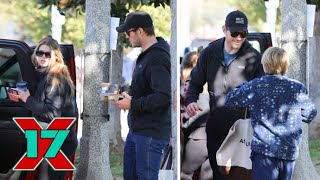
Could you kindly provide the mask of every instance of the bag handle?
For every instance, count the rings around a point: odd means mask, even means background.
[[[172,152],[172,147],[171,143],[170,143],[164,156],[162,162],[160,166],[160,169],[166,169],[166,166],[169,162],[169,158],[171,157],[169,157]],[[170,170],[172,167],[172,163],[170,166]]]
[[[244,119],[246,119],[247,118],[248,108],[246,108],[245,111]]]

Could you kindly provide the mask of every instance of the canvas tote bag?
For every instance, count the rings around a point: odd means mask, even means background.
[[[247,180],[251,179],[251,175],[252,163],[250,158],[251,150],[251,143],[253,134],[253,130],[251,125],[251,121],[248,117],[244,119],[238,119],[230,129],[227,136],[218,150],[216,154],[216,158],[220,173],[224,175],[227,175],[229,179],[238,179]]]

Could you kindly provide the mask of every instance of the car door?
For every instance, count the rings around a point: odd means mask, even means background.
[[[247,39],[254,48],[258,50],[262,55],[266,49],[270,47],[272,47],[272,43],[271,34],[269,33],[249,33],[247,37]]]
[[[0,39],[0,142],[1,146],[0,151],[0,173],[7,173],[18,161],[26,151],[26,138],[22,132],[12,120],[13,117],[32,117],[32,112],[24,108],[23,102],[15,102],[10,100],[8,96],[8,89],[16,87],[16,83],[23,80],[27,82],[27,87],[29,90],[31,95],[33,95],[36,89],[36,78],[31,60],[32,53],[35,47],[30,47],[25,43],[20,41],[14,40]],[[60,46],[65,62],[69,69],[71,77],[76,87],[76,72],[73,45],[60,45]],[[67,175],[72,177],[72,172]],[[70,160],[74,163],[74,157]],[[3,145],[7,148],[2,148]]]
[[[36,81],[35,76],[32,65],[31,60],[31,54],[32,50],[30,48],[26,43],[18,41],[12,40],[8,40],[0,39],[0,121],[12,121],[12,117],[29,117],[33,114],[24,108],[22,102],[17,102],[11,101],[8,97],[8,89],[15,87],[17,82],[22,81],[27,81],[29,90],[32,95],[35,91]]]

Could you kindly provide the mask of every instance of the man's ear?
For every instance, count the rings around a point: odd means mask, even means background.
[[[138,28],[137,31],[137,33],[141,35],[143,32],[144,32],[142,28]]]
[[[227,27],[224,25],[223,24],[222,29],[223,32],[226,36],[227,31]]]

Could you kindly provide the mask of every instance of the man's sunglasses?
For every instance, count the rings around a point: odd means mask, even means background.
[[[127,31],[126,32],[127,36],[129,36],[130,32],[139,30],[135,28],[134,29],[130,29]]]
[[[35,55],[36,53],[36,56],[41,57],[43,57],[44,54],[46,58],[51,58],[51,52],[50,52],[36,51]]]
[[[245,38],[248,34],[247,32],[243,31],[239,32],[232,32],[231,35],[234,39],[235,38],[239,36],[239,34],[241,38]]]

